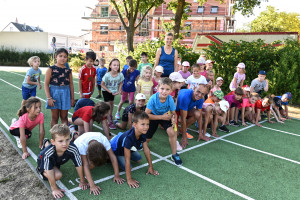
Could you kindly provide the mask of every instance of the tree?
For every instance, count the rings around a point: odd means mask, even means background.
[[[111,0],[111,2],[116,10],[119,18],[124,27],[126,31],[127,37],[127,46],[128,52],[133,52],[134,50],[133,43],[133,39],[135,31],[141,24],[144,19],[147,15],[150,10],[154,7],[157,7],[163,3],[163,0]],[[139,15],[141,16],[140,20],[138,23],[137,20]]]
[[[261,12],[259,16],[254,20],[251,23],[251,32],[296,32],[300,33],[300,14],[298,13],[277,12],[279,11],[272,6],[268,6],[266,11]]]

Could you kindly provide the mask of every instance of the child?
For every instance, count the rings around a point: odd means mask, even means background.
[[[126,107],[123,112],[122,117],[122,123],[119,123],[118,120],[115,120],[114,122],[117,127],[124,130],[127,128],[127,124],[128,124],[130,130],[132,127],[132,120],[133,114],[137,111],[145,111],[146,106],[145,105],[146,96],[144,94],[140,93],[138,93],[135,98],[135,104],[132,104]],[[129,125],[128,123],[129,121]]]
[[[258,78],[257,78],[253,80],[252,80],[250,88],[250,93],[256,92],[257,93],[261,96],[263,91],[266,91],[267,92],[269,87],[268,80],[264,78],[266,78],[266,72],[262,70],[260,72],[259,70]]]
[[[249,98],[243,98],[241,106],[241,114],[242,124],[243,126],[247,126],[247,124],[245,122],[245,118],[252,122],[254,125],[255,123],[255,104],[259,97],[258,93],[251,93]]]
[[[141,72],[143,67],[147,65],[153,67],[152,64],[147,61],[147,53],[146,52],[142,52],[141,55],[141,61],[142,61],[138,66],[137,70],[140,72]]]
[[[101,86],[104,99],[104,101],[110,106],[109,117],[108,115],[109,128],[112,129],[116,129],[115,125],[113,124],[112,117],[113,110],[114,104],[114,99],[116,95],[121,94],[124,77],[122,73],[120,73],[120,63],[118,59],[114,58],[115,59],[112,59],[109,65],[108,73],[105,74],[102,80]]]
[[[65,48],[61,48],[56,51],[55,55],[56,61],[56,65],[49,67],[46,72],[44,86],[47,99],[46,104],[46,108],[51,110],[51,127],[58,123],[59,117],[61,118],[61,124],[67,124],[68,122],[67,114],[68,116],[68,111],[74,104],[74,91],[72,73],[71,69],[65,67],[65,63],[67,62],[68,56],[68,52]]]
[[[255,125],[260,126],[258,127],[262,127],[262,125],[258,123],[261,119],[261,118],[260,114],[266,110],[267,110],[267,114],[268,120],[269,123],[273,123],[275,122],[271,121],[270,116],[270,106],[273,102],[273,97],[269,95],[267,96],[262,99],[256,101],[255,106],[256,112],[255,121]]]
[[[123,184],[125,180],[119,176],[119,170],[118,163],[116,157],[111,148],[110,142],[102,133],[98,132],[89,132],[82,135],[77,138],[74,143],[78,149],[80,154],[83,166],[84,173],[90,187],[90,193],[96,195],[100,194],[101,188],[94,183],[90,170],[96,167],[102,166],[107,163],[107,157],[109,156],[111,162],[114,170],[115,177],[113,178],[113,182],[117,182],[119,184]]]
[[[75,112],[74,113],[72,117],[72,123],[78,126],[79,135],[80,135],[87,132],[92,132],[93,123],[95,120],[98,124],[102,122],[104,127],[107,127],[103,124],[105,123],[110,110],[110,106],[103,102],[99,102],[94,106],[85,106],[79,109]],[[104,131],[107,137],[110,138],[109,134],[109,130],[105,130],[108,128],[104,128]]]
[[[210,70],[208,70],[207,73],[207,79],[206,77],[208,87],[211,88],[215,87],[214,86],[214,71]]]
[[[226,112],[227,112],[229,108],[229,104],[226,100],[222,100],[218,103],[215,103],[214,109],[213,112],[214,117],[212,129],[212,136],[217,137],[219,137],[220,136],[216,134],[216,132],[218,125],[219,121],[221,124],[221,126],[219,126],[218,130],[225,132],[229,132],[229,131],[225,125],[226,121]]]
[[[234,75],[234,77],[229,87],[231,91],[233,91],[237,89],[235,88],[242,87],[245,79],[246,78],[245,73],[245,64],[243,63],[239,63],[237,66],[237,71]]]
[[[221,86],[223,85],[224,81],[222,77],[218,77],[216,80],[216,85],[213,87],[212,88],[209,93],[208,96],[209,97],[211,97],[216,90],[218,90],[222,91]]]
[[[189,89],[193,89],[196,85],[200,84],[204,84],[206,85],[207,83],[206,78],[204,76],[200,75],[200,66],[197,64],[193,64],[192,67],[192,74],[186,81],[187,84]]]
[[[137,111],[133,116],[133,125],[132,123],[133,128],[123,133],[120,133],[111,140],[111,145],[112,149],[117,157],[118,162],[121,169],[126,171],[127,182],[130,188],[139,188],[139,182],[133,179],[131,175],[131,167],[130,160],[137,162],[140,162],[142,158],[138,151],[131,150],[134,146],[136,150],[140,150],[143,148],[144,153],[149,165],[148,170],[146,174],[152,174],[155,176],[159,175],[159,173],[153,169],[152,160],[151,161],[150,151],[148,145],[146,141],[146,134],[149,128],[149,116],[145,112],[141,111]]]
[[[137,61],[133,59],[129,62],[129,67],[127,70],[123,70],[122,73],[124,77],[124,80],[122,88],[122,94],[120,103],[119,103],[117,112],[115,116],[115,119],[118,120],[120,119],[120,111],[125,101],[128,97],[129,95],[129,104],[133,104],[135,91],[136,91],[135,83],[139,78],[140,73],[137,69],[136,71],[137,63]]]
[[[182,57],[179,53],[178,55],[177,62],[177,69],[178,71],[182,69],[182,65],[181,60],[182,62]]]
[[[213,66],[214,62],[210,60],[208,60],[205,62],[206,68],[207,71],[212,70],[213,70]]]
[[[36,95],[36,87],[38,86],[40,90],[42,87],[40,83],[40,77],[42,73],[40,69],[39,68],[40,62],[40,58],[37,56],[33,56],[28,59],[28,63],[31,68],[27,71],[23,82],[22,85],[22,93],[23,99],[21,105],[22,106],[24,106],[26,104],[26,100],[32,96],[33,97],[37,96]]]
[[[101,84],[103,76],[106,74],[107,70],[107,68],[105,66],[105,60],[106,59],[102,58],[100,60],[100,67],[98,67],[96,71],[97,77],[97,83],[98,91],[99,95],[95,98],[99,99],[102,98],[101,93]]]
[[[137,93],[141,93],[145,94],[146,98],[146,105],[150,97],[153,93],[153,87],[152,74],[152,70],[151,66],[144,66],[142,70],[141,76],[138,81],[137,84]]]
[[[134,59],[133,58],[132,56],[127,56],[126,59],[126,64],[123,66],[123,70],[127,70],[129,68],[129,64],[130,60]]]
[[[286,93],[281,96],[277,96],[273,98],[275,105],[275,109],[279,109],[280,114],[284,116],[285,117],[287,118],[285,119],[290,119],[290,117],[288,115],[288,106],[287,106],[292,97],[292,94],[289,92]],[[283,110],[282,106],[283,104],[285,108]]]
[[[176,106],[177,104],[177,99],[179,91],[184,84],[185,84],[185,80],[181,75],[179,72],[174,72],[170,74],[169,77],[172,81],[172,93],[170,95],[172,96],[175,103]]]
[[[80,155],[77,148],[74,144],[70,142],[69,136],[70,134],[68,126],[64,124],[55,124],[50,130],[50,132],[52,137],[51,141],[51,145],[49,140],[45,138],[43,142],[43,150],[39,153],[37,161],[37,172],[41,175],[44,180],[48,180],[51,188],[53,197],[56,198],[61,198],[64,196],[63,192],[65,191],[57,187],[56,182],[62,178],[62,173],[60,170],[60,166],[67,162],[70,158],[72,160],[75,166],[80,179],[79,187],[83,190],[87,189],[88,187],[84,180],[82,164],[81,160]]]
[[[150,122],[150,127],[146,135],[147,139],[148,144],[149,143],[157,129],[159,124],[163,127],[166,131],[169,137],[169,142],[171,147],[172,153],[172,158],[176,165],[181,165],[182,161],[176,151],[177,146],[176,145],[177,137],[177,133],[173,130],[176,123],[177,118],[175,110],[176,108],[174,101],[170,95],[172,91],[172,80],[168,78],[162,78],[159,83],[158,88],[158,92],[151,96],[147,105],[146,112],[149,116]],[[171,110],[171,115],[170,113]]]
[[[94,62],[94,66],[96,67],[99,66],[99,60],[97,58]]]
[[[206,72],[205,59],[203,58],[199,58],[197,61],[198,66],[199,64],[200,70],[200,75],[205,76],[203,77],[207,78]]]
[[[235,91],[235,94],[233,95],[227,95],[223,98],[227,101],[228,101],[230,109],[230,112],[228,112],[227,117],[227,124],[229,124],[233,126],[239,127],[240,126],[237,122],[238,118],[238,109],[240,106],[242,99],[242,98],[244,94],[243,89],[242,90],[239,86]]]
[[[182,64],[182,70],[177,71],[182,75],[182,76],[185,80],[186,79],[190,76],[191,76],[191,73],[187,70],[189,70],[190,64],[188,61],[184,61]]]
[[[87,63],[83,66],[81,68],[78,75],[79,80],[78,82],[79,86],[79,90],[80,98],[90,98],[94,91],[95,79],[96,73],[96,69],[93,65],[95,60],[96,60],[96,54],[93,52],[88,52],[87,51],[85,61]]]
[[[17,143],[18,148],[22,148],[23,152],[22,158],[25,159],[30,155],[27,150],[26,141],[26,140],[30,138],[32,134],[32,130],[35,126],[39,125],[39,148],[43,147],[42,146],[42,143],[45,135],[44,126],[44,116],[42,112],[41,111],[41,103],[39,99],[34,97],[30,97],[18,112],[19,119],[17,120],[14,118],[11,125],[9,129],[11,134],[15,136]]]
[[[82,98],[83,99],[75,100],[75,103],[76,101],[74,108],[74,112],[75,112],[79,109],[86,106],[95,106],[95,102],[94,101],[90,99]],[[70,122],[69,119],[68,121]]]
[[[155,69],[153,73],[153,79],[152,77],[153,84],[153,88],[152,86],[153,90],[153,94],[155,94],[157,92],[157,88],[159,80],[160,80],[162,75],[164,71],[163,72],[163,67],[159,65],[155,67]]]

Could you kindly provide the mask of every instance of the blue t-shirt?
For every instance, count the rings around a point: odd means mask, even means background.
[[[31,77],[30,78],[30,81],[33,82],[38,82],[38,79],[39,77],[42,73],[40,69],[39,68],[36,70],[35,70],[31,67],[27,72],[26,74],[22,85],[27,88],[30,89],[32,89],[38,86],[36,85],[31,85],[27,83],[27,76]]]
[[[203,98],[199,100],[195,101],[194,101],[192,97],[193,97],[193,90],[191,89],[181,89],[179,92],[177,100],[177,104],[176,111],[185,110],[183,111],[188,111],[192,110],[195,106],[198,109],[202,109],[203,102],[204,102]]]
[[[164,103],[161,103],[159,97],[159,92],[158,92],[151,96],[147,104],[147,108],[151,110],[154,115],[162,115],[169,111],[175,111],[176,108],[175,105],[174,101],[171,95],[169,95]]]
[[[96,72],[97,76],[97,84],[100,85],[101,85],[102,79],[102,77],[106,74],[107,70],[107,68],[106,67],[102,68],[98,67],[100,68],[97,68]]]
[[[159,65],[163,67],[164,70],[163,77],[169,76],[173,71],[174,73],[174,62],[175,50],[173,47],[172,50],[171,54],[166,54],[164,50],[164,46],[162,46],[161,49],[161,55],[159,61]]]
[[[133,128],[123,133],[121,132],[110,141],[111,143],[111,147],[116,156],[124,156],[124,147],[130,150],[133,146],[138,150],[142,149],[143,146],[142,145],[145,141],[146,143],[146,135],[142,134],[137,140],[135,133],[135,129]]]
[[[86,106],[95,106],[95,102],[90,99],[84,98],[80,99],[76,102],[76,104],[74,108],[74,112],[75,112],[79,109]]]
[[[127,92],[135,92],[136,90],[135,83],[136,77],[140,75],[140,72],[139,71],[135,69],[133,72],[129,73],[129,79],[127,76],[127,70],[123,69],[122,73],[124,77],[123,85],[122,87],[122,91]]]
[[[126,63],[123,68],[123,70],[127,70],[129,67]]]
[[[288,101],[286,102],[281,101],[281,103],[283,105],[288,105],[289,102]],[[282,96],[275,96],[277,97],[281,100],[282,98]]]

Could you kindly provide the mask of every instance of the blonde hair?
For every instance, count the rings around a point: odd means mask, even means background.
[[[37,56],[33,56],[29,58],[27,62],[29,65],[30,66],[32,67],[32,63],[33,61],[38,59],[39,60],[41,59]]]
[[[151,75],[150,80],[152,80],[153,72],[153,70],[151,66],[147,65],[145,65],[142,69],[141,75],[140,78],[142,81],[145,77],[145,72],[146,70],[150,70]]]
[[[242,69],[243,74],[247,73],[246,72],[245,68],[239,68],[241,69]],[[238,68],[240,67],[236,67]]]
[[[53,140],[55,140],[56,136],[63,136],[65,137],[70,135],[69,127],[65,124],[55,124],[50,130],[51,135]]]

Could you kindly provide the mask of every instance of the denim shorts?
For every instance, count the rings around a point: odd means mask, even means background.
[[[135,162],[136,162],[142,159],[142,157],[138,151],[131,151],[131,160]],[[117,158],[118,163],[120,167],[124,172],[125,170],[125,156],[116,156]],[[132,168],[132,165],[129,166]]]
[[[53,107],[49,106],[48,105],[48,101],[47,99],[46,105],[46,109],[52,109],[67,110],[71,109],[71,100],[70,89],[69,85],[65,86],[58,86],[50,85],[50,94],[53,100],[55,100],[54,105]]]
[[[22,95],[24,100],[26,100],[32,96],[35,97],[36,95],[36,87],[35,87],[31,89],[27,88],[23,86],[22,87]]]

